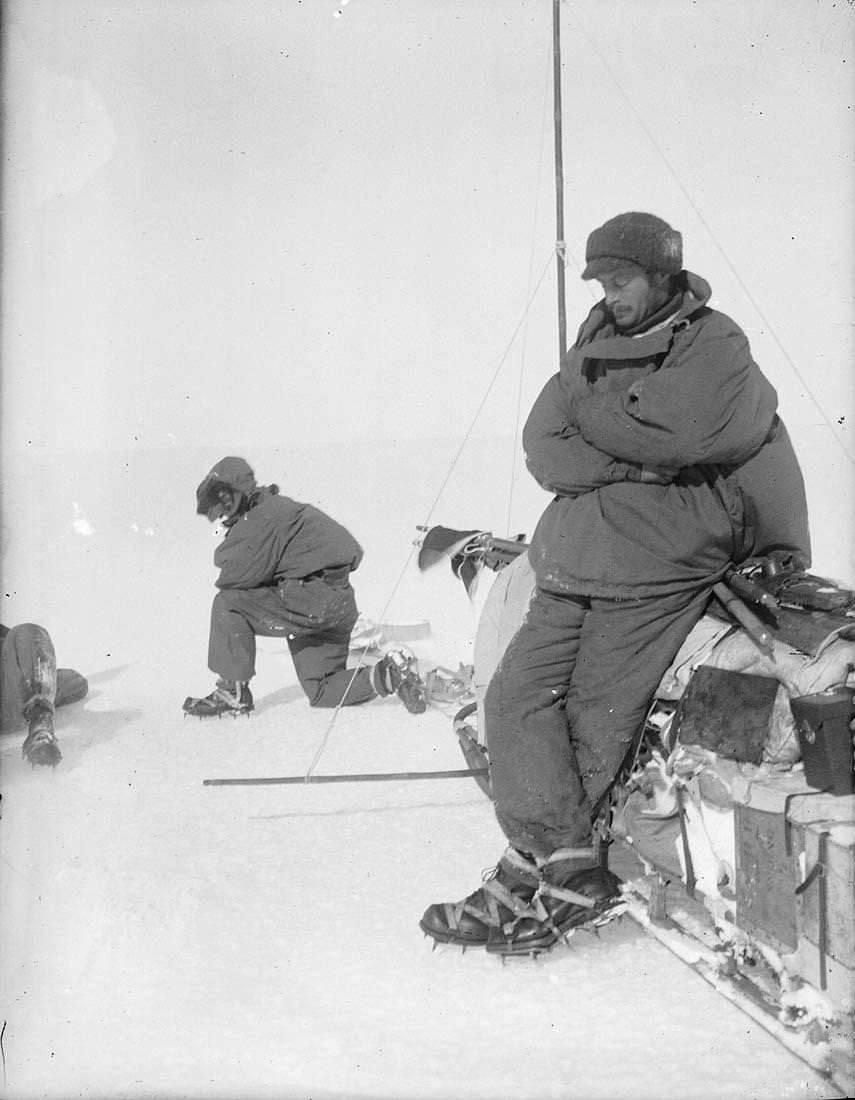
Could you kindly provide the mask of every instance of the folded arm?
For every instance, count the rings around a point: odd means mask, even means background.
[[[532,408],[523,431],[523,443],[527,466],[532,475],[545,490],[563,496],[575,496],[617,482],[642,479],[641,464],[616,458],[584,439],[578,427],[572,422],[571,409],[557,374],[548,381]],[[647,473],[645,480],[653,480],[652,472]]]
[[[719,324],[716,332],[697,331],[673,362],[633,383],[626,392],[601,393],[573,386],[572,409],[584,441],[620,460],[679,468],[690,465],[739,463],[757,451],[770,429],[777,405],[777,395],[751,358],[747,339],[736,326]]]

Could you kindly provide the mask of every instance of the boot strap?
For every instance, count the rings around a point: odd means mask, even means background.
[[[538,863],[533,857],[529,857],[524,853],[513,847],[508,847],[504,853],[500,862],[510,866],[527,875],[533,880],[538,877]]]
[[[545,895],[560,900],[579,905],[586,908],[593,908],[597,903],[594,899],[571,890],[554,885],[544,881],[538,888],[538,894]]]
[[[484,892],[490,895],[519,918],[533,915],[531,905],[525,902],[496,879],[485,882],[482,888]]]
[[[511,933],[520,920],[529,919],[541,923],[549,919],[548,913],[536,892],[530,903],[526,903],[499,883],[492,880],[484,884],[484,890],[498,899],[513,915],[509,921],[503,923],[498,917],[498,910],[494,926],[499,927],[505,936]]]
[[[586,847],[584,848],[562,848],[557,850],[544,860],[541,865],[545,865],[556,862],[572,859],[595,859],[595,852],[593,847]]]

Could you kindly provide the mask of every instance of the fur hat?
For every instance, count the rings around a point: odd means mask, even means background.
[[[631,263],[647,271],[677,274],[682,268],[682,235],[661,219],[649,213],[630,212],[617,215],[589,234],[586,247],[586,266],[581,278],[588,280]]]

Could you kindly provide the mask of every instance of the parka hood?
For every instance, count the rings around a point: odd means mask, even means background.
[[[253,470],[242,457],[228,456],[220,460],[208,473],[196,490],[197,514],[208,516],[212,503],[211,498],[212,490],[219,485],[224,485],[247,498],[258,488]]]

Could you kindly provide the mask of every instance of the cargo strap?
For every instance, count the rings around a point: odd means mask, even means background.
[[[819,835],[817,861],[802,883],[794,890],[797,896],[803,894],[815,881],[819,880],[818,892],[818,943],[820,988],[824,991],[827,985],[826,970],[827,940],[827,903],[826,870],[827,840],[830,834],[828,830],[823,830]]]
[[[788,857],[792,854],[792,843],[791,838],[792,828],[792,824],[790,820],[790,807],[794,799],[817,796],[827,794],[827,791],[811,791],[802,792],[794,792],[789,794],[785,797],[783,809],[784,823],[785,852]]]
[[[696,892],[696,880],[686,824],[686,811],[683,791],[678,787],[675,791],[681,840],[683,850],[685,870],[685,890],[690,899],[694,899]]]

